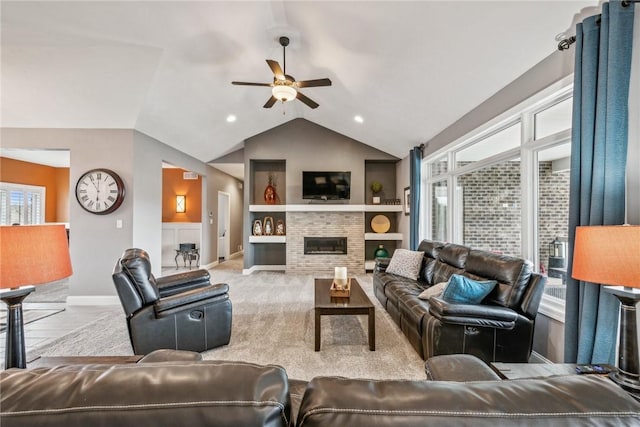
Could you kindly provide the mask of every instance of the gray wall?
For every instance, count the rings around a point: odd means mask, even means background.
[[[573,73],[574,64],[572,50],[567,53],[556,51],[540,62],[521,76],[502,89],[427,142],[424,152],[425,157],[470,132],[511,108],[526,100],[535,94]]]
[[[324,171],[351,171],[351,195],[350,204],[366,204],[365,179],[365,160],[398,160],[395,157],[304,119],[294,119],[282,125],[245,140],[244,157],[245,166],[244,197],[245,207],[252,203],[261,204],[265,203],[254,201],[252,176],[251,175],[251,160],[284,160],[286,164],[286,171],[284,175],[284,183],[280,181],[277,188],[281,198],[288,204],[309,203],[302,198],[302,171]],[[253,265],[253,250],[248,240],[251,233],[250,226],[244,226],[245,269]],[[244,224],[250,224],[250,213],[245,208],[244,217]],[[256,182],[254,187],[263,188],[267,185],[266,180],[262,182]]]
[[[203,204],[203,218],[209,218],[205,213],[211,208],[217,213],[217,188],[213,200],[210,196],[210,187],[231,188],[237,185],[237,180],[144,134],[131,130],[39,129],[24,129],[2,128],[1,133],[3,147],[19,148],[62,149],[70,150],[70,203],[69,212],[70,234],[70,253],[74,272],[69,281],[69,302],[93,304],[104,302],[116,302],[111,273],[115,262],[124,249],[131,247],[140,247],[150,252],[154,268],[154,274],[160,276],[161,240],[162,162],[165,161],[208,177],[203,182],[203,194],[207,194],[207,200]],[[80,175],[91,168],[111,168],[119,174],[125,183],[126,195],[122,206],[114,213],[107,215],[94,215],[85,211],[76,203],[73,190]],[[216,221],[212,227],[203,221],[202,264],[209,263],[217,259],[217,242]],[[231,202],[239,219],[242,201],[236,190],[236,200]],[[116,228],[116,220],[122,220],[124,226],[120,229]],[[234,230],[240,230],[242,226],[236,222]],[[241,238],[239,231],[236,242]]]
[[[403,199],[404,195],[404,188],[408,187],[410,182],[410,166],[409,157],[408,155],[401,160],[401,161],[397,163],[396,190],[397,197]],[[404,237],[400,247],[405,249],[409,249],[410,242],[409,241],[410,217],[404,215],[404,204],[403,206],[403,212],[398,215],[398,232],[403,234]],[[424,218],[424,212],[422,216]]]
[[[209,167],[207,175],[207,195],[206,212],[202,214],[203,224],[213,218],[212,232],[211,237],[211,254],[210,261],[214,261],[218,259],[217,249],[218,233],[217,227],[218,203],[218,191],[229,193],[230,197],[230,228],[228,236],[230,240],[229,246],[230,252],[226,259],[231,255],[240,251],[243,243],[243,213],[244,209],[243,198],[243,185],[241,181],[217,169]],[[213,217],[208,216],[212,211]]]

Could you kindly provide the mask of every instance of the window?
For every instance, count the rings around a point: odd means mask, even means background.
[[[568,98],[538,112],[534,115],[535,127],[534,131],[536,140],[552,135],[564,130],[571,129],[572,115],[572,98]]]
[[[467,246],[488,251],[515,256],[521,256],[521,199],[520,162],[516,160],[507,160],[458,176],[456,182],[461,201],[460,207],[461,211],[460,219],[457,228],[462,231],[462,243]]]
[[[472,162],[476,162],[510,150],[520,146],[521,134],[521,126],[519,121],[490,135],[482,139],[467,146],[456,153],[456,167],[464,166]]]
[[[433,184],[432,191],[432,200],[431,204],[432,208],[432,221],[433,225],[432,232],[432,239],[438,241],[446,241],[448,233],[447,231],[448,227],[448,205],[447,201],[448,197],[447,186],[447,181],[440,181]]]
[[[18,224],[22,225],[31,224],[39,224],[44,223],[44,217],[45,187],[24,185],[8,183],[0,183],[0,225],[9,225]]]
[[[425,176],[426,212],[425,231],[429,239],[459,243],[472,247],[530,259],[536,271],[549,277],[540,311],[563,322],[568,233],[570,142],[572,106],[571,85],[555,93],[539,94],[430,156],[424,159],[429,174]],[[549,311],[545,312],[545,303]]]

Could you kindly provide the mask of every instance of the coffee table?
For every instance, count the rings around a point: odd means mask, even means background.
[[[373,305],[355,278],[351,278],[351,286],[350,297],[346,298],[339,298],[331,297],[330,290],[333,279],[315,279],[315,296],[314,301],[315,323],[315,351],[319,351],[321,344],[321,316],[326,315],[368,315],[368,338],[370,351],[375,351],[375,310]]]

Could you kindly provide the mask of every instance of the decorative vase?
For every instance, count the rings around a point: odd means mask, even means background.
[[[265,204],[270,205],[276,205],[277,195],[275,188],[273,184],[273,177],[269,176],[268,180],[268,184],[265,189],[264,194],[264,198]]]
[[[389,256],[389,254],[382,244],[380,244],[374,253],[374,258],[388,258]]]

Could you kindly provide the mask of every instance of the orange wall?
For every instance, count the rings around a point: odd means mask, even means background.
[[[69,168],[58,168],[26,162],[2,157],[0,157],[0,181],[10,183],[40,186],[46,187],[45,202],[45,222],[69,222]]]
[[[201,178],[199,175],[197,180],[184,180],[183,177],[184,170],[177,168],[163,168],[162,222],[201,222],[202,186]],[[176,195],[186,195],[186,213],[176,213]]]

